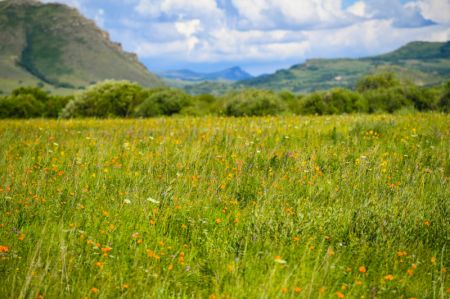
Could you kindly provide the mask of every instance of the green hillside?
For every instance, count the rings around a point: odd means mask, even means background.
[[[37,85],[44,86],[48,89],[67,90],[81,89],[93,83],[107,79],[128,80],[133,81],[148,87],[161,85],[162,81],[155,75],[150,73],[138,60],[136,55],[123,51],[120,44],[111,42],[107,33],[99,29],[94,22],[86,19],[76,10],[60,4],[43,4],[37,1],[29,0],[7,0],[0,2],[0,74],[0,90],[7,92],[20,85]]]
[[[305,92],[328,89],[334,87],[353,87],[359,78],[370,73],[381,71],[394,71],[400,78],[409,80],[419,85],[431,85],[439,83],[450,78],[450,42],[441,43],[421,42],[413,42],[393,52],[379,56],[357,59],[316,59],[308,60],[302,64],[296,65],[287,70],[282,70],[270,75],[265,75],[252,79],[239,82],[238,85],[246,87],[264,88],[275,90],[289,90],[295,92]]]

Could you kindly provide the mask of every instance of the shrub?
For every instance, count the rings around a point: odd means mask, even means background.
[[[363,96],[355,92],[338,88],[337,89],[333,89],[327,92],[319,92],[313,93],[305,97],[300,111],[304,114],[317,114],[321,115],[326,114],[336,114],[360,112],[368,112],[368,107],[367,102]]]
[[[162,90],[159,90],[150,94],[136,109],[135,114],[136,116],[145,117],[151,117],[161,115],[165,115],[169,116],[175,114],[180,113],[182,109],[187,107],[192,104],[192,97],[183,92],[178,90],[170,89],[166,89]]]
[[[46,103],[45,102],[45,107],[43,115],[43,117],[54,118],[60,117],[59,116],[62,111],[70,101],[74,99],[74,97],[72,96],[50,96]]]
[[[61,116],[65,118],[80,117],[128,117],[132,115],[135,107],[142,103],[145,95],[142,88],[137,84],[126,81],[106,81],[101,83],[96,84],[67,104],[62,113]]]
[[[11,94],[12,96],[27,95],[33,96],[36,100],[41,102],[43,103],[47,102],[50,97],[49,92],[45,91],[38,87],[20,87],[18,88],[13,90]]]
[[[45,105],[41,102],[35,99],[32,95],[26,94],[17,94],[19,95],[0,98],[0,118],[33,118],[42,116],[45,108]]]
[[[276,115],[286,111],[286,105],[278,95],[270,91],[267,91],[252,89],[242,91],[233,93],[227,96],[226,95],[225,114],[229,116],[257,116]]]
[[[450,111],[450,81],[448,81],[445,85],[443,94],[442,95],[439,102],[439,108],[444,112],[449,113]]]
[[[370,90],[374,90],[382,88],[389,88],[399,86],[402,84],[396,77],[394,73],[388,72],[383,72],[381,73],[377,73],[370,75],[364,77],[359,80],[356,85],[356,90],[359,92],[365,92]]]

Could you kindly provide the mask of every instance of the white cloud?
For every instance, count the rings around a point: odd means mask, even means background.
[[[354,4],[347,8],[347,11],[356,16],[361,17],[370,17],[370,16],[367,11],[367,4],[362,1],[357,1],[359,2],[355,2]]]
[[[423,0],[415,2],[417,6],[421,11],[423,16],[438,23],[443,24],[450,24],[450,0]]]
[[[166,63],[177,64],[227,62],[235,64],[267,64],[279,61],[298,63],[306,58],[317,57],[348,57],[373,55],[392,50],[408,42],[416,40],[445,41],[450,39],[450,0],[413,0],[406,2],[399,0],[358,0],[345,9],[342,0],[100,0],[96,1],[82,0],[54,0],[79,8],[89,17],[95,19],[98,24],[107,26],[113,39],[124,44],[125,49],[136,52],[150,63]],[[114,18],[110,14],[112,9],[123,8],[123,12],[114,11]],[[118,13],[123,13],[121,18],[117,18]]]

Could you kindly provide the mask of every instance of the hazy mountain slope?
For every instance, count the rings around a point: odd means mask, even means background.
[[[51,86],[67,88],[83,88],[95,82],[107,79],[123,79],[137,82],[145,86],[161,86],[162,82],[158,77],[151,73],[139,62],[134,54],[124,52],[119,44],[111,42],[107,33],[100,30],[93,21],[87,20],[76,10],[60,4],[44,4],[31,0],[8,0],[0,2],[0,89],[8,90],[12,85],[27,85],[31,83],[43,83]]]
[[[311,59],[302,64],[296,65],[286,70],[280,70],[273,74],[260,76],[252,79],[239,82],[240,86],[248,87],[263,88],[275,90],[290,90],[296,92],[304,92],[331,88],[334,87],[353,87],[360,77],[372,72],[387,70],[396,72],[400,77],[408,79],[420,85],[427,85],[436,84],[450,78],[450,42],[441,43],[413,42],[393,52],[383,55],[373,57],[357,59]]]
[[[200,73],[185,69],[181,70],[168,71],[160,73],[160,76],[164,78],[173,80],[190,81],[196,82],[201,81],[238,81],[253,78],[253,76],[243,70],[239,67],[234,67],[220,71],[209,73]]]

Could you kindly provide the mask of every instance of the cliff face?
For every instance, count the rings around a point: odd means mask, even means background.
[[[135,54],[125,52],[120,44],[111,41],[108,33],[98,28],[94,22],[85,18],[75,9],[59,4],[44,4],[34,0],[8,0],[0,2],[0,38],[2,42],[0,46],[0,90],[2,82],[8,81],[9,85],[32,81],[57,87],[72,88],[83,88],[93,83],[107,79],[128,80],[150,87],[162,85],[162,81],[155,75],[151,73],[138,60]]]

